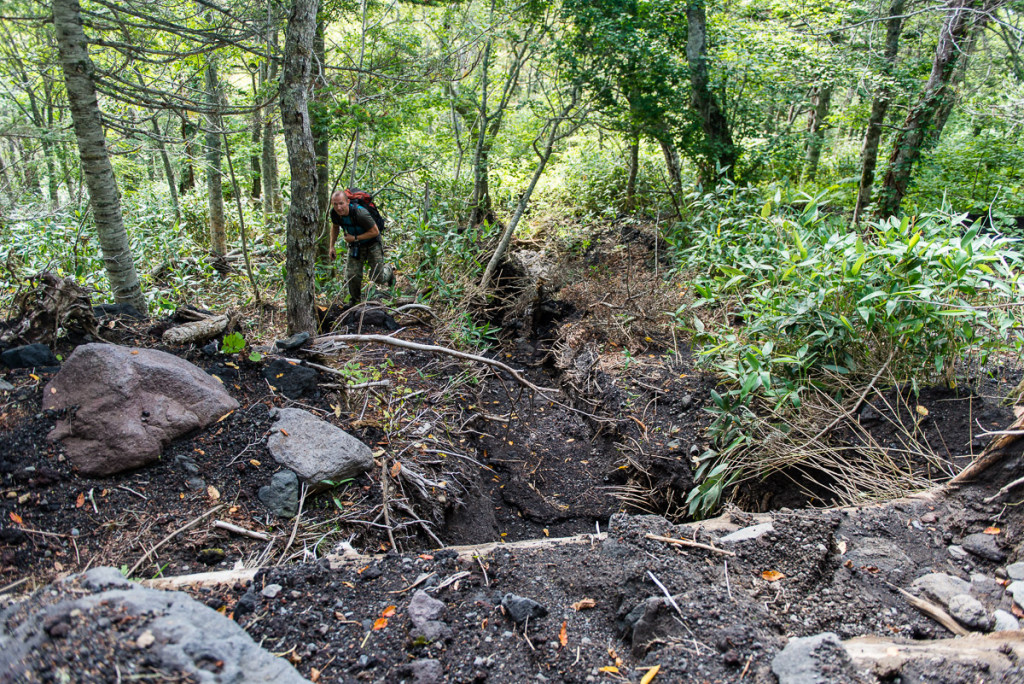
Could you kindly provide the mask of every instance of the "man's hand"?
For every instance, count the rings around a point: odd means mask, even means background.
[[[336,259],[336,251],[335,249],[332,245],[329,249],[328,255],[330,260],[332,260],[332,261]]]
[[[345,232],[344,237],[345,241],[350,244],[356,241],[356,237],[350,234],[346,233]]]

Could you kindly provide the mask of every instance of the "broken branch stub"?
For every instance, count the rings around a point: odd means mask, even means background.
[[[168,329],[162,336],[162,342],[170,346],[187,344],[207,340],[223,332],[227,327],[229,320],[228,315],[222,315],[188,323]]]

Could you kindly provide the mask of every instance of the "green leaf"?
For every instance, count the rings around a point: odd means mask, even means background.
[[[852,276],[857,276],[861,269],[868,259],[868,255],[864,254],[857,260],[853,266],[850,271]]]
[[[245,349],[246,343],[244,337],[238,332],[223,336],[221,348],[222,353],[229,354],[234,354],[240,352]]]
[[[260,362],[262,360],[262,356],[259,352],[253,351],[248,357],[249,361],[256,363]]]

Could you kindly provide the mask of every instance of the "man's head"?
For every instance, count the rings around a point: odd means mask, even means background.
[[[349,213],[349,200],[344,191],[339,190],[334,192],[331,196],[331,206],[336,213],[341,216],[347,216]]]

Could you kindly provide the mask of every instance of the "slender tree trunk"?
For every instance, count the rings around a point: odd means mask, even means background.
[[[115,301],[132,305],[140,312],[147,313],[147,308],[133,261],[127,234],[123,222],[117,185],[105,144],[105,137],[93,79],[95,68],[88,54],[86,37],[82,28],[79,0],[53,0],[52,5],[54,25],[65,82],[68,102],[70,107],[79,148],[82,168],[88,186],[95,223],[107,273]]]
[[[263,113],[263,126],[262,149],[261,153],[265,227],[269,225],[268,213],[276,213],[282,211],[282,199],[280,189],[276,145],[276,119],[273,106],[268,104]],[[272,83],[277,81],[278,69],[277,57],[271,56],[277,45],[277,31],[275,27],[269,32],[267,40],[268,52],[268,62],[263,71],[266,83]]]
[[[713,181],[719,170],[723,171],[729,178],[733,177],[735,164],[739,156],[739,150],[733,142],[727,119],[711,90],[706,57],[707,47],[707,26],[704,0],[691,0],[687,7],[687,21],[688,31],[686,51],[687,60],[690,68],[692,92],[691,105],[698,115],[705,138],[705,153],[710,165],[714,167],[706,170],[705,176],[713,175],[706,179]]]
[[[291,174],[291,201],[287,220],[286,289],[288,329],[290,333],[315,331],[314,300],[315,241],[318,224],[318,183],[315,153],[308,109],[308,97],[311,81],[313,44],[316,31],[318,0],[294,0],[286,31],[283,76],[280,95],[281,115]]]
[[[250,165],[250,197],[253,199],[260,199],[262,188],[260,151],[262,128],[261,113],[259,109],[255,109],[252,114],[251,151],[249,159]]]
[[[183,169],[179,182],[179,191],[183,194],[196,188],[194,158],[195,160],[195,150],[194,139],[195,131],[193,126],[183,116],[182,121],[181,132],[184,152]]]
[[[155,116],[151,120],[151,128],[153,135],[153,139],[157,146],[162,164],[164,174],[170,196],[176,224],[181,222],[181,213],[176,181],[174,175],[172,163],[168,154],[164,140]]]
[[[631,134],[629,156],[629,168],[626,189],[625,207],[627,212],[633,212],[635,207],[636,181],[638,173],[639,155],[639,137],[637,133]]]
[[[934,56],[932,70],[921,97],[910,111],[895,140],[883,186],[879,193],[876,213],[880,218],[897,214],[902,200],[908,189],[915,166],[926,146],[936,141],[946,120],[941,112],[957,97],[951,85],[959,60],[966,57],[963,47],[969,43],[968,36],[971,26],[971,7],[974,0],[950,0]]]
[[[224,211],[221,160],[222,155],[221,140],[221,118],[219,113],[221,105],[220,86],[215,62],[211,61],[207,66],[205,73],[207,104],[211,111],[207,118],[206,145],[206,178],[209,210],[210,250],[217,255],[224,255],[227,251],[226,229]]]
[[[470,225],[477,225],[493,219],[491,200],[489,192],[489,167],[488,158],[490,146],[488,142],[488,128],[490,124],[488,113],[489,66],[493,40],[489,39],[485,46],[481,66],[481,93],[480,110],[477,126],[477,135],[472,162],[474,178],[474,183],[470,221]]]
[[[329,154],[329,122],[323,102],[316,101],[310,109],[311,123],[316,161],[316,171],[318,182],[318,214],[320,218],[319,235],[326,235],[328,220],[330,177]],[[313,82],[314,82],[313,95],[318,101],[327,85],[324,69],[326,62],[326,53],[324,35],[326,29],[325,22],[321,21],[317,25],[314,43]],[[326,254],[327,250],[326,240],[320,238],[318,242],[320,254]]]
[[[832,84],[825,84],[817,87],[814,97],[814,106],[812,110],[808,128],[808,138],[806,150],[806,171],[805,176],[808,181],[813,181],[816,175],[824,140],[825,122],[829,111],[833,89]]]
[[[43,195],[35,159],[35,150],[29,140],[19,141],[19,148],[21,156],[21,163],[23,171],[24,187],[26,191],[36,197],[41,198]]]
[[[899,40],[902,29],[904,9],[906,0],[892,0],[890,7],[886,31],[886,41],[883,56],[882,80],[876,91],[864,139],[861,157],[862,168],[853,218],[854,225],[859,223],[862,213],[871,201],[872,190],[882,130],[892,97],[892,90],[889,81],[899,48]]]
[[[670,190],[675,197],[679,197],[682,193],[681,159],[678,151],[672,143],[662,138],[659,142],[662,149],[666,164],[666,168],[671,185]]]

